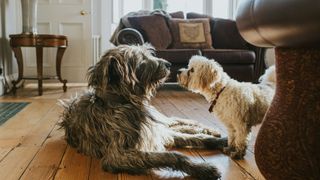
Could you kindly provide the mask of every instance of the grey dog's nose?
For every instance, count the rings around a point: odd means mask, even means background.
[[[166,69],[167,67],[169,69],[171,67],[171,63],[169,62],[165,62]]]

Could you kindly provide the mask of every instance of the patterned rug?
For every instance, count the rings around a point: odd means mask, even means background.
[[[0,126],[4,123],[9,119],[19,112],[30,103],[28,102],[0,102]]]

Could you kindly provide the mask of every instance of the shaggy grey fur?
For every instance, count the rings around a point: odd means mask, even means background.
[[[65,134],[67,142],[81,153],[101,159],[102,168],[106,171],[115,173],[124,172],[135,174],[147,173],[151,169],[169,168],[175,170],[179,170],[199,179],[216,179],[221,176],[215,166],[202,163],[198,164],[193,162],[186,156],[176,152],[168,152],[165,148],[174,147],[189,147],[221,149],[228,144],[226,138],[219,138],[219,133],[211,129],[205,128],[195,122],[189,120],[174,118],[169,118],[159,112],[149,104],[151,98],[155,92],[157,87],[165,81],[169,74],[170,63],[162,59],[154,57],[149,45],[137,46],[132,46],[122,45],[107,51],[96,65],[90,68],[88,72],[88,81],[91,90],[85,94],[74,98],[66,102],[62,102],[65,108],[62,118],[61,126],[65,130]]]

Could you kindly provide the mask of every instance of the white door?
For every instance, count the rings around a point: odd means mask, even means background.
[[[38,13],[37,17],[38,23],[38,34],[51,34],[66,35],[68,39],[68,46],[62,59],[61,70],[62,79],[66,79],[70,82],[86,82],[85,77],[88,68],[93,64],[91,44],[92,31],[91,22],[91,16],[92,0],[38,0]],[[44,48],[43,55],[43,63],[44,67],[43,72],[44,75],[55,75],[55,66],[56,48]],[[25,48],[24,63],[24,75],[36,75],[36,59],[35,48]]]

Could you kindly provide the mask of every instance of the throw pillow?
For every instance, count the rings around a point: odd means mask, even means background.
[[[151,15],[147,16],[141,16],[129,17],[128,19],[130,23],[133,27],[134,28],[141,32],[145,37],[147,42],[149,42],[157,49],[165,49],[170,45],[172,41],[172,37],[164,16],[158,15]]]
[[[174,18],[169,20],[169,27],[171,31],[172,37],[173,39],[172,48],[182,49],[183,48],[196,48],[205,49],[212,48],[212,42],[210,30],[210,25],[209,20],[208,18],[198,19],[191,19],[187,20],[181,19],[174,19]]]

